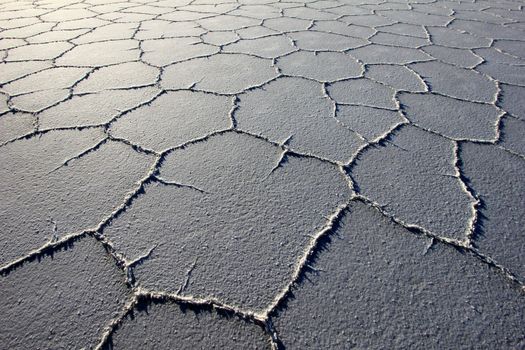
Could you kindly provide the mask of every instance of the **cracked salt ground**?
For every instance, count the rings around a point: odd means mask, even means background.
[[[0,172],[3,180],[0,187],[4,196],[0,206],[3,239],[0,260],[2,265],[43,245],[48,241],[52,241],[67,235],[94,227],[121,202],[131,187],[146,171],[153,158],[136,152],[122,144],[110,141],[101,144],[105,137],[100,130],[92,129],[81,131],[73,130],[47,133],[38,138],[27,139],[4,146],[0,155],[0,160],[4,165]],[[80,158],[79,155],[94,145],[101,145],[95,150]],[[57,226],[54,230],[52,222]]]
[[[228,115],[232,107],[232,98],[224,96],[218,96],[201,92],[175,91],[160,96],[148,105],[133,111],[113,124],[111,128],[112,135],[124,138],[144,147],[161,151],[184,143],[188,140],[203,137],[215,130],[227,129],[231,122]],[[177,106],[176,110],[172,109],[175,104]]]
[[[520,222],[523,216],[523,211],[514,204],[523,202],[522,195],[525,190],[525,182],[519,180],[525,170],[525,162],[514,162],[517,156],[486,145],[472,144],[465,144],[461,146],[460,155],[463,163],[462,168],[472,187],[476,190],[481,202],[479,231],[475,233],[476,243],[480,250],[485,252],[489,255],[514,271],[522,277],[525,277],[525,237],[520,233],[522,229]]]
[[[129,292],[122,282],[122,274],[100,244],[90,237],[79,241],[74,241],[53,250],[52,255],[28,263],[2,278],[0,293],[3,304],[3,316],[0,321],[2,332],[2,345],[12,349],[45,348],[93,348],[101,335],[106,322],[117,314],[124,306]]]
[[[126,317],[108,342],[108,349],[125,349],[130,348],[130,344],[143,348],[172,349],[194,349],[198,348],[209,349],[269,349],[268,337],[260,326],[248,323],[244,320],[227,312],[218,312],[212,308],[201,308],[188,304],[179,305],[167,299],[148,296],[137,300],[137,305],[130,315]]]
[[[467,192],[462,190],[461,180],[455,176],[454,161],[454,143],[434,134],[425,132],[412,126],[405,126],[394,133],[388,143],[364,153],[357,161],[351,170],[358,192],[378,203],[386,209],[403,220],[417,224],[444,236],[461,239],[464,235],[473,214],[471,208],[474,203]],[[432,217],[426,214],[435,209]]]
[[[239,108],[235,116],[239,129],[248,131],[263,135],[277,142],[284,140],[292,147],[298,150],[343,162],[347,161],[363,142],[357,133],[341,125],[338,120],[332,117],[334,107],[332,102],[323,95],[323,86],[319,83],[297,78],[282,78],[266,85],[262,88],[250,91],[240,97]],[[331,135],[328,140],[325,135]],[[298,93],[298,98],[293,97]]]
[[[465,1],[312,0],[291,2],[275,0],[136,0],[109,2],[105,0],[16,1],[0,0],[0,160],[4,166],[0,171],[0,293],[3,301],[0,342],[8,348],[289,348],[525,348],[525,298],[523,173],[525,165],[524,5],[517,0]]]
[[[393,348],[469,348],[473,346],[483,348],[505,347],[512,348],[522,348],[525,344],[522,327],[524,308],[522,293],[467,253],[460,254],[452,248],[441,245],[429,245],[428,239],[414,236],[404,228],[394,224],[375,210],[361,203],[352,204],[342,219],[336,234],[324,241],[315,263],[315,269],[307,273],[291,299],[286,304],[285,308],[277,313],[275,324],[284,346],[305,349],[334,348],[382,348],[386,344]]]
[[[175,151],[167,156],[160,170],[160,183],[145,187],[145,194],[137,199],[130,209],[114,222],[104,233],[126,257],[132,260],[147,253],[150,248],[155,247],[149,259],[134,270],[137,281],[147,289],[164,290],[175,293],[184,284],[186,271],[196,260],[188,285],[181,289],[179,294],[215,298],[246,309],[263,311],[287,283],[305,246],[318,229],[322,226],[333,209],[348,199],[350,193],[342,175],[333,164],[326,166],[319,160],[282,154],[282,149],[247,135],[229,132]],[[307,195],[308,191],[316,191],[316,198]],[[213,233],[208,231],[214,225]]]

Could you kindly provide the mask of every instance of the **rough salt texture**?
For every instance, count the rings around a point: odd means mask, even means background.
[[[294,264],[312,235],[322,226],[333,209],[348,199],[349,192],[341,173],[333,165],[328,170],[320,160],[287,156],[277,168],[282,151],[277,147],[243,134],[230,132],[210,138],[207,142],[197,143],[175,151],[168,156],[161,168],[160,177],[166,182],[145,187],[144,193],[129,210],[114,222],[104,233],[130,259],[136,259],[155,247],[147,263],[136,268],[136,276],[139,282],[148,289],[163,290],[202,297],[210,296],[244,308],[263,310],[287,283],[293,270]],[[185,287],[186,274],[191,268],[191,278]],[[316,193],[316,197],[310,197],[307,193]]]
[[[306,349],[333,348],[384,348],[395,349],[418,348],[522,348],[525,344],[522,322],[525,312],[522,293],[514,286],[510,286],[499,276],[468,254],[461,255],[452,248],[440,245],[429,246],[428,239],[413,236],[409,231],[394,224],[377,211],[361,203],[355,203],[346,213],[335,235],[323,245],[325,249],[314,262],[317,270],[307,273],[304,280],[293,292],[294,296],[278,314],[274,321],[282,341],[286,347]]]
[[[525,83],[525,16],[522,2],[511,0],[475,1],[255,0],[127,0],[0,1],[0,248],[0,267],[3,321],[0,342],[10,348],[326,348],[524,348],[524,245]]]
[[[56,240],[65,235],[93,228],[119,205],[133,186],[147,171],[152,160],[151,156],[140,154],[120,143],[108,141],[103,144],[104,136],[100,131],[95,129],[82,131],[71,130],[62,132],[51,132],[36,138],[27,139],[4,146],[0,154],[0,158],[4,166],[1,171],[3,200],[0,204],[0,213],[3,238],[1,245],[0,261],[4,264],[50,241]],[[78,156],[95,145],[100,145],[95,152]]]
[[[269,338],[259,326],[251,324],[228,314],[221,314],[211,310],[201,310],[172,303],[157,303],[142,304],[137,312],[125,319],[121,327],[113,334],[110,345],[106,349],[132,349],[138,346],[143,349],[270,349]]]
[[[407,222],[416,224],[445,236],[461,239],[468,227],[471,213],[470,209],[472,200],[467,192],[462,190],[461,180],[454,176],[454,148],[452,142],[434,134],[428,133],[411,126],[406,126],[392,135],[390,141],[361,155],[351,171],[359,192],[370,198],[401,219]],[[426,214],[433,211],[432,216]]]
[[[2,330],[2,346],[11,349],[48,348],[93,348],[107,323],[123,306],[127,298],[128,290],[123,282],[124,276],[117,267],[114,260],[97,241],[91,238],[86,238],[54,251],[52,255],[46,256],[37,261],[30,262],[7,275],[0,277],[0,295],[2,299],[2,317],[0,323]]]
[[[462,169],[471,186],[475,189],[482,202],[479,230],[476,235],[476,243],[480,250],[483,251],[520,275],[525,278],[525,239],[521,222],[524,212],[515,204],[522,202],[521,194],[525,191],[525,182],[521,181],[525,167],[525,162],[521,161],[516,162],[517,156],[496,148],[485,145],[473,144],[465,144],[461,149]]]

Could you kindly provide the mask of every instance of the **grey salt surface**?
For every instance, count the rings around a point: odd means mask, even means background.
[[[387,348],[391,349],[424,348],[436,349],[449,348],[522,348],[525,344],[525,336],[522,325],[525,312],[523,297],[516,285],[509,284],[499,275],[467,253],[461,253],[441,244],[429,245],[429,239],[415,236],[405,229],[391,222],[377,211],[361,203],[356,203],[345,213],[337,232],[323,246],[315,260],[314,268],[308,272],[300,285],[293,290],[293,296],[275,318],[274,323],[286,348],[316,349],[323,348]]]
[[[104,136],[99,130],[90,129],[82,131],[73,130],[47,133],[38,138],[31,138],[8,144],[0,151],[0,162],[5,165],[0,169],[0,176],[3,180],[0,184],[3,199],[0,203],[0,218],[4,238],[1,243],[0,258],[2,265],[62,236],[94,228],[123,201],[128,191],[134,187],[135,182],[144,176],[153,160],[150,156],[137,153],[119,143],[111,142],[103,144],[97,152],[92,152],[79,159],[74,159],[65,166],[65,161],[76,156],[99,142]]]
[[[399,94],[399,100],[402,105],[408,119],[422,127],[454,139],[470,139],[490,141],[496,139],[497,130],[496,126],[499,117],[502,113],[498,108],[492,105],[484,104],[476,104],[451,98],[444,96],[427,93],[428,94]]]
[[[322,84],[298,78],[284,78],[268,84],[264,88],[251,90],[240,97],[239,108],[236,116],[238,127],[243,130],[262,135],[278,143],[288,140],[290,147],[306,153],[312,153],[327,158],[346,162],[357,149],[363,143],[355,132],[341,126],[335,118],[331,116],[333,106],[328,99],[323,98]],[[300,99],[293,97],[299,92]],[[324,135],[330,135],[329,139]]]
[[[481,251],[485,252],[499,262],[521,276],[525,278],[525,239],[523,226],[520,222],[525,211],[525,203],[522,198],[525,191],[525,183],[522,179],[525,171],[525,162],[516,162],[516,156],[490,145],[463,144],[461,148],[462,169],[471,186],[475,189],[482,202],[481,211],[480,228],[475,237],[475,243]]]
[[[345,179],[335,166],[327,167],[319,160],[286,156],[281,166],[277,167],[282,150],[261,140],[233,132],[211,137],[207,142],[197,143],[175,151],[167,157],[161,169],[160,176],[167,184],[158,183],[147,186],[143,195],[137,199],[130,209],[112,223],[104,233],[131,261],[154,249],[146,263],[137,267],[135,274],[141,285],[151,290],[164,290],[202,297],[210,296],[247,309],[264,310],[287,283],[299,258],[313,235],[325,224],[327,216],[348,199],[349,192]],[[191,270],[191,278],[185,287],[187,270]]]
[[[60,127],[73,127],[79,125],[102,125],[111,121],[123,111],[129,110],[141,104],[154,98],[160,91],[153,87],[146,87],[144,88],[125,90],[111,90],[97,93],[89,94],[76,95],[53,108],[45,110],[39,114],[39,121],[42,129],[48,129]]]
[[[375,201],[389,212],[410,224],[415,224],[441,235],[461,239],[468,227],[472,201],[462,187],[459,179],[455,177],[454,160],[454,147],[452,142],[408,125],[394,133],[390,141],[363,154],[357,161],[351,172],[359,192]]]
[[[231,123],[228,114],[233,105],[231,97],[213,95],[200,92],[174,91],[160,96],[148,105],[130,112],[125,118],[121,118],[112,125],[111,130],[112,134],[118,137],[122,137],[144,147],[161,151],[184,143],[189,140],[203,137],[216,130],[227,129]],[[174,111],[173,105],[178,106]]]
[[[212,310],[196,310],[186,305],[180,305],[170,302],[166,303],[144,302],[132,315],[125,318],[121,327],[116,330],[112,337],[109,349],[135,349],[139,347],[143,349],[160,349],[164,350],[175,349],[270,349],[269,336],[258,326],[231,315],[218,313]]]
[[[0,297],[2,301],[2,316],[0,320],[0,339],[3,349],[70,349],[93,348],[108,322],[123,307],[127,297],[128,291],[124,283],[124,274],[118,269],[114,260],[96,240],[90,237],[86,237],[37,260],[26,263],[6,276],[0,276]]]
[[[147,85],[154,84],[158,75],[161,74],[159,70],[140,62],[129,62],[100,68],[89,75],[87,79],[81,81],[75,86],[74,91],[77,93],[84,93],[97,92],[108,89],[115,89],[131,87],[139,87]],[[128,72],[133,72],[133,74],[128,74]]]
[[[0,290],[6,301],[1,308],[0,347],[17,348],[256,348],[525,348],[523,306],[525,297],[523,187],[525,156],[524,3],[505,0],[447,1],[243,0],[224,2],[153,0],[30,2],[0,0]]]
[[[240,54],[226,55],[228,54],[219,54],[209,57],[196,59],[182,62],[168,67],[164,70],[162,82],[162,86],[167,89],[176,89],[187,88],[193,85],[195,89],[224,94],[232,94],[241,92],[251,87],[260,85],[278,76],[275,70],[271,65],[271,60]]]
[[[506,111],[515,117],[525,121],[525,107],[522,102],[523,97],[525,93],[525,87],[503,84],[501,84],[502,95],[501,100],[498,105]]]
[[[354,105],[342,105],[337,108],[336,115],[337,119],[363,137],[369,140],[378,140],[391,129],[401,122],[403,121],[401,114],[397,111],[386,109],[373,107]]]
[[[519,154],[525,154],[525,139],[523,136],[525,133],[525,121],[524,121],[510,117],[503,119],[502,123],[501,136],[501,140],[500,144],[505,147]]]
[[[353,58],[345,53],[331,52],[321,52],[317,53],[309,52],[304,52],[298,51],[282,57],[276,63],[283,73],[293,75],[314,79],[321,82],[326,82],[349,78],[361,76],[363,69],[362,65]]]
[[[451,65],[435,61],[431,62],[426,62],[411,64],[411,68],[423,78],[431,87],[432,91],[442,94],[460,99],[477,102],[482,102],[489,103],[495,100],[497,90],[497,86],[492,80],[481,74],[473,70],[455,67]]]
[[[0,143],[6,142],[17,137],[17,136],[31,133],[34,129],[34,118],[32,114],[26,113],[5,113],[0,119],[0,130],[2,130],[2,134],[0,134]]]

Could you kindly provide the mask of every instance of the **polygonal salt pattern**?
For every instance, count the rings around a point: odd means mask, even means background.
[[[523,178],[525,157],[525,19],[522,2],[494,1],[271,0],[196,1],[184,0],[97,0],[28,2],[5,0],[0,3],[0,183],[0,272],[4,319],[2,341],[8,348],[275,348],[523,348],[524,234]]]

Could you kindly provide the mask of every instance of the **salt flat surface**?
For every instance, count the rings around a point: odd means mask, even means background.
[[[0,300],[0,347],[8,349],[371,349],[444,348],[525,349],[525,15],[523,1],[381,0],[85,0],[0,1]]]

